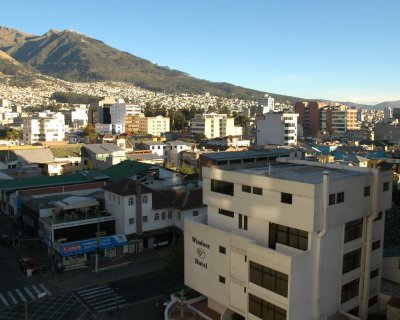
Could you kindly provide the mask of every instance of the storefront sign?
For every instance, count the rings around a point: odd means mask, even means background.
[[[62,244],[60,246],[60,253],[64,256],[68,256],[90,252],[96,251],[97,247],[100,249],[104,249],[113,248],[127,244],[127,240],[124,234],[115,235],[104,237],[95,238],[86,240],[68,243]]]

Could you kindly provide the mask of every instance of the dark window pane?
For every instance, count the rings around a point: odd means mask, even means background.
[[[281,202],[283,203],[292,204],[292,194],[286,193],[281,193]]]
[[[251,193],[251,186],[246,185],[242,185],[242,192]]]
[[[232,183],[219,180],[211,179],[211,191],[221,193],[227,195],[233,196],[234,194],[234,184]]]
[[[357,239],[361,237],[362,236],[363,218],[359,218],[361,219],[354,220],[349,222],[345,224],[345,233],[344,242],[346,243],[355,239]]]
[[[227,216],[233,218],[234,216],[234,212],[222,209],[219,209],[219,214]]]
[[[253,188],[253,194],[262,195],[262,188],[254,187]]]
[[[330,194],[329,197],[329,205],[334,205],[336,202],[336,195],[334,194]]]

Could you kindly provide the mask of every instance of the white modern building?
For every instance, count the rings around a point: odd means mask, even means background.
[[[263,115],[263,118],[256,121],[257,134],[256,139],[257,145],[265,145],[269,144],[278,145],[297,145],[297,122],[298,114],[293,113],[275,112],[271,112]]]
[[[60,113],[45,112],[41,112],[31,117],[25,118],[23,120],[23,140],[25,144],[31,144],[39,142],[63,141],[65,137],[65,120],[64,115]]]
[[[75,108],[71,113],[71,125],[73,129],[73,131],[79,131],[84,129],[88,124],[88,108],[84,105],[79,106],[81,107],[75,107]]]
[[[125,122],[126,116],[130,116],[135,115],[139,116],[141,113],[141,108],[139,105],[133,104],[126,104],[123,99],[118,99],[117,103],[111,106],[110,109],[111,120],[111,124],[118,125],[120,125],[122,129],[120,133],[124,133],[126,130],[125,126]]]
[[[226,170],[203,167],[203,201],[208,207],[207,223],[193,220],[185,221],[185,284],[208,297],[208,307],[221,314],[221,319],[230,319],[235,312],[247,319],[284,319],[299,320],[322,319],[350,319],[354,316],[366,319],[369,312],[375,311],[379,304],[385,211],[391,207],[392,172],[375,169],[324,164],[285,158],[270,166]]]
[[[205,136],[209,139],[228,136],[235,135],[234,118],[230,118],[225,114],[209,113],[211,114],[199,114],[195,115],[195,118],[191,119],[190,124],[190,130],[192,135],[196,134]]]
[[[152,117],[143,117],[139,118],[139,131],[141,132],[150,134],[154,136],[161,136],[162,133],[169,132],[170,130],[170,119],[169,117],[165,117],[158,115],[160,116]]]

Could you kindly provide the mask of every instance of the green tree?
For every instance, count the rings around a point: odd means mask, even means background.
[[[184,279],[184,242],[181,236],[180,239],[171,247],[171,251],[166,260],[166,265],[165,267],[168,279],[172,284],[183,283]]]
[[[188,164],[183,164],[180,171],[181,171],[182,174],[187,175],[192,175],[196,173],[195,169],[190,167]]]
[[[92,124],[88,124],[84,130],[84,136],[88,139],[90,143],[95,143],[98,137],[98,133],[97,135],[95,128]]]

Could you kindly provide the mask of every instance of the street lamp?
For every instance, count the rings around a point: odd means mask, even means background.
[[[24,312],[25,316],[24,319],[27,320],[28,320],[28,304],[33,302],[34,301],[36,300],[32,300],[28,302],[26,300],[25,303],[25,314]],[[46,293],[44,292],[40,293],[37,296],[38,299],[42,298],[46,296]]]

